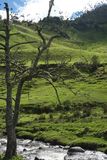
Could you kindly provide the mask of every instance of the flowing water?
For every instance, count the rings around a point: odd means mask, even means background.
[[[72,157],[67,155],[68,147],[68,146],[65,147],[57,145],[58,146],[53,146],[48,143],[39,142],[35,141],[18,139],[17,141],[18,143],[18,153],[23,156],[25,160],[34,160],[35,158],[36,157],[40,159],[41,160],[107,160],[107,155],[101,152],[98,152],[86,151],[83,153],[77,153],[79,152],[73,153]],[[3,153],[5,151],[6,147],[6,140],[7,139],[4,138],[0,139],[0,152]]]

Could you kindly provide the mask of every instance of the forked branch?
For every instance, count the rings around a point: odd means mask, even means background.
[[[1,47],[0,50],[4,50],[6,49]]]
[[[40,28],[37,26],[36,25],[38,34],[42,40],[44,45],[46,45],[46,40],[43,34],[42,33],[42,28]]]
[[[0,46],[4,48],[5,50],[5,45],[1,43],[0,42]]]
[[[12,36],[13,36],[21,34],[18,32],[17,33],[13,33],[9,35]]]
[[[0,34],[0,37],[4,39],[6,38],[4,35]]]
[[[6,101],[6,98],[0,97],[0,100]]]
[[[26,42],[17,43],[14,45],[10,46],[10,50],[15,47],[26,44],[37,43],[37,41],[30,41]]]

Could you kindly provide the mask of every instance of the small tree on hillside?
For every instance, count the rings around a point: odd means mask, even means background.
[[[36,25],[36,30],[41,40],[40,44],[37,49],[38,49],[37,53],[35,53],[35,57],[34,59],[31,67],[26,67],[23,63],[13,56],[11,52],[12,52],[14,48],[23,45],[31,43],[36,43],[36,41],[22,42],[21,42],[11,45],[10,39],[15,35],[20,34],[18,33],[11,33],[11,24],[8,4],[6,3],[5,2],[6,18],[4,21],[4,28],[0,30],[1,33],[0,36],[4,41],[4,43],[0,41],[0,50],[4,51],[5,55],[3,61],[5,65],[5,76],[6,94],[6,98],[0,98],[6,101],[6,124],[7,142],[7,146],[5,156],[6,159],[11,159],[17,152],[16,132],[17,131],[15,131],[18,120],[19,115],[20,103],[23,86],[26,81],[30,81],[34,78],[44,78],[48,80],[48,81],[52,86],[54,88],[58,98],[59,102],[60,102],[57,91],[54,86],[52,82],[52,76],[50,72],[45,70],[41,68],[39,68],[38,61],[39,63],[41,57],[44,53],[50,46],[54,39],[62,37],[62,34],[59,33],[47,39],[42,32],[42,27],[40,27]],[[49,18],[51,11],[53,3],[53,0],[52,3],[49,8],[48,17]],[[16,93],[14,97],[13,95],[13,91],[14,85],[16,88]]]

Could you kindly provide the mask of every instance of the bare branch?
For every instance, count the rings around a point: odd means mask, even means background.
[[[59,105],[61,105],[61,101],[59,96],[57,88],[55,86],[52,81],[45,77],[42,77],[47,80],[52,87],[54,88],[57,98]]]
[[[6,38],[4,35],[0,34],[0,37],[4,39]]]
[[[55,38],[58,38],[62,36],[59,35],[55,35],[51,37],[46,44],[40,45],[42,46],[38,47],[38,51],[37,55],[33,64],[33,66],[31,70],[31,75],[33,70],[34,72],[35,67],[36,67],[41,56],[44,52],[46,50],[49,48],[52,42]]]
[[[65,82],[62,77],[62,84],[68,89],[75,95],[77,95],[79,92],[79,90],[74,91],[72,86],[71,86],[66,83]]]
[[[41,31],[42,31],[42,28],[39,28],[37,25],[37,30],[38,34],[42,40],[44,45],[46,45],[46,40]]]
[[[15,98],[12,97],[12,99],[15,103],[16,102]]]
[[[10,47],[10,50],[15,47],[18,46],[26,44],[35,43],[37,43],[37,41],[27,41],[29,42],[25,42],[17,43],[14,45]]]
[[[6,32],[6,30],[2,29],[1,28],[0,32]]]
[[[0,42],[0,46],[2,46],[5,50],[5,45],[1,43]]]
[[[48,14],[47,18],[49,18],[51,13],[52,8],[54,4],[54,0],[50,0],[49,3],[49,7]]]
[[[21,34],[19,33],[21,32],[18,32],[10,34],[10,36],[13,36]]]
[[[0,97],[0,100],[6,101],[6,98]]]
[[[53,36],[48,40],[47,45],[46,47],[49,48],[51,44],[54,39],[62,37],[58,34]]]
[[[0,100],[6,101],[6,98],[0,97]],[[15,99],[13,98],[12,99],[15,103]]]
[[[0,50],[5,50],[5,48],[0,48]]]
[[[15,62],[11,62],[11,63],[13,66],[13,67],[12,71],[17,71],[15,70],[19,71],[17,70],[22,71],[23,69],[26,70],[28,69],[25,69],[26,67],[23,68],[20,63],[18,65],[16,61],[16,64]]]
[[[61,101],[59,96],[58,91],[53,82],[52,81],[52,77],[49,72],[44,72],[47,73],[48,77],[44,76],[40,76],[40,78],[42,78],[48,81],[49,83],[53,88],[57,97],[57,98],[59,105],[61,105]]]

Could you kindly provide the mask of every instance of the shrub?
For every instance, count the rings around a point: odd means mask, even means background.
[[[103,106],[102,106],[104,114],[107,114],[107,104],[103,104]]]
[[[62,114],[59,115],[59,120],[60,120],[64,119],[64,115]]]
[[[49,114],[49,119],[52,120],[54,119],[53,114]]]
[[[97,138],[95,139],[94,137],[94,140],[91,136],[88,140],[88,136],[86,140],[85,138],[83,139],[84,138],[77,139],[77,140],[72,142],[71,147],[75,146],[79,146],[83,148],[83,149],[90,150],[97,150],[99,148],[106,147],[106,144],[101,141]]]
[[[41,114],[38,120],[42,121],[46,120],[45,114]]]
[[[98,68],[99,67],[103,66],[100,64],[98,56],[94,55],[95,56],[92,56],[90,63],[78,62],[74,63],[74,66],[82,72],[91,73],[95,72]]]
[[[57,104],[55,110],[58,111],[63,111],[64,110],[64,106],[59,104]]]
[[[34,135],[30,132],[24,131],[19,131],[21,132],[17,132],[17,134],[18,138],[29,139],[33,140],[34,139]]]
[[[42,104],[28,104],[30,105],[25,106],[27,105],[22,105],[21,110],[21,112],[28,113],[35,113],[39,114],[46,113],[50,113],[54,111],[55,109],[54,104],[53,104],[50,106],[51,105],[45,106]]]
[[[91,65],[92,71],[96,71],[97,69],[100,65],[99,59],[98,56],[94,55],[93,55],[91,59],[91,61],[92,67]]]
[[[67,100],[63,102],[64,110],[69,111],[71,108],[71,102],[68,100]]]
[[[16,156],[11,159],[10,160],[23,160],[23,157],[22,156]],[[7,160],[7,159],[3,158],[3,155],[0,155],[0,160]],[[9,159],[8,160],[9,160]]]
[[[81,117],[81,112],[78,110],[73,113],[73,117],[77,118]]]
[[[22,160],[24,159],[20,156],[17,156],[12,159],[13,160]]]
[[[83,111],[82,118],[89,117],[91,114],[91,108],[85,108]]]

